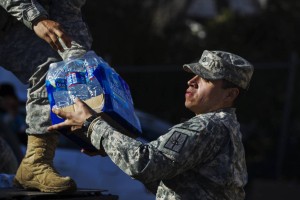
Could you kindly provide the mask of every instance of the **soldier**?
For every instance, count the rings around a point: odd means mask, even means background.
[[[85,4],[85,0],[0,0],[0,66],[12,72],[24,83],[29,83],[29,86],[26,105],[26,122],[28,125],[26,132],[28,135],[28,142],[26,154],[19,167],[15,177],[15,183],[25,188],[33,188],[45,192],[57,192],[72,191],[76,189],[76,183],[69,177],[64,177],[60,176],[53,166],[53,160],[55,151],[58,141],[58,134],[48,134],[46,128],[51,124],[50,117],[50,108],[45,87],[45,77],[50,64],[72,56],[80,56],[90,49],[92,40],[86,25],[82,20],[81,7]],[[62,48],[64,43],[67,48]]]
[[[158,183],[154,190],[157,199],[201,199],[205,200],[220,199],[230,199],[241,200],[245,198],[244,187],[247,181],[247,175],[244,150],[242,142],[242,137],[239,124],[236,117],[234,103],[242,91],[248,88],[253,72],[253,66],[246,60],[234,54],[222,51],[209,51],[205,50],[198,63],[187,64],[182,67],[187,71],[194,73],[194,77],[187,82],[188,86],[185,96],[185,106],[195,113],[194,117],[183,123],[174,126],[165,134],[161,136],[156,140],[146,144],[126,136],[116,130],[98,116],[85,104],[77,99],[75,112],[66,112],[56,109],[52,109],[56,114],[66,119],[63,123],[48,127],[49,131],[65,127],[70,127],[74,129],[78,126],[82,128],[88,127],[86,136],[102,155],[107,154],[115,164],[130,176],[143,182],[146,186]]]

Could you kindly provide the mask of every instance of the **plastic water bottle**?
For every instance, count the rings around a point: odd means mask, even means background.
[[[69,93],[67,87],[66,73],[64,70],[63,65],[66,64],[62,61],[63,62],[54,63],[50,64],[48,73],[47,77],[47,81],[49,81],[53,89],[53,97],[55,102],[55,106],[59,108],[67,106],[72,104],[72,100],[70,98]]]
[[[67,72],[67,87],[70,93],[71,98],[73,102],[76,97],[82,100],[85,100],[90,98],[90,96],[86,82],[85,76],[86,72],[86,69],[85,69],[83,60],[79,59],[74,59],[76,60],[71,60],[66,63],[65,67],[64,67]]]
[[[97,79],[94,73],[98,66],[101,61],[93,51],[88,51],[84,57],[84,64],[86,68],[86,74],[87,86],[90,93],[90,96],[93,97],[97,96],[103,93],[103,89],[102,89],[101,85]]]

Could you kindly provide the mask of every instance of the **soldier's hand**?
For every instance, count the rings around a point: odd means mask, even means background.
[[[37,36],[49,43],[51,47],[57,51],[58,50],[59,50],[63,53],[64,49],[62,45],[59,40],[59,37],[66,47],[70,48],[72,39],[64,32],[60,24],[56,22],[45,18],[46,19],[42,19],[33,25],[33,29]]]
[[[47,128],[49,129],[46,130],[50,131],[65,128],[71,128],[71,131],[74,131],[81,128],[85,120],[96,113],[94,110],[93,110],[87,105],[82,101],[80,99],[76,98],[75,101],[75,106],[74,104],[75,111],[73,112],[66,112],[60,109],[56,109],[54,108],[52,109],[53,113],[54,113],[60,117],[61,117],[67,120],[58,124],[53,125]]]

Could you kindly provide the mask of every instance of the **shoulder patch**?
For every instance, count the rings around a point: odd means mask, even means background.
[[[168,140],[164,146],[164,148],[168,149],[175,152],[179,153],[182,148],[188,137],[188,135],[177,131],[174,131],[174,132]]]
[[[181,127],[182,128],[187,129],[192,126],[192,122],[184,122]]]

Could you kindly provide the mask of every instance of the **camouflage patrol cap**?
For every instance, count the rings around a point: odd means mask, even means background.
[[[213,80],[224,79],[244,89],[248,89],[249,85],[254,69],[252,65],[248,61],[237,55],[228,52],[220,51],[211,51],[205,50],[202,55],[199,61],[196,63],[187,64],[183,65],[184,70],[191,72],[204,78],[209,80]]]

